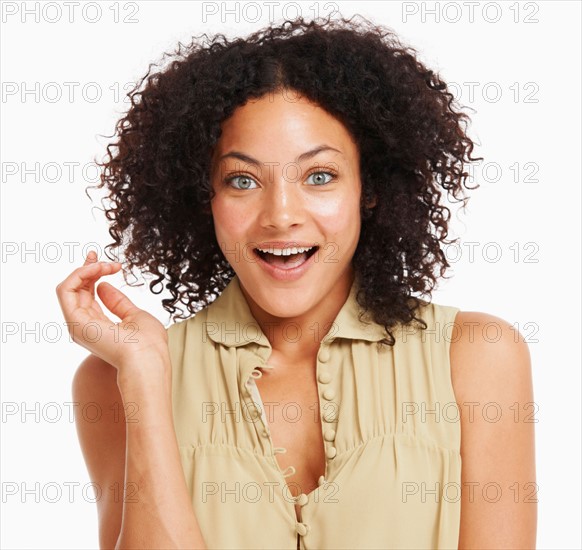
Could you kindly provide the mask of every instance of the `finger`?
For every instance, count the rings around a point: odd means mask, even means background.
[[[81,296],[83,292],[89,292],[90,286],[96,282],[101,276],[112,274],[120,270],[121,264],[117,262],[95,262],[76,269],[57,287],[57,295],[62,309],[65,315],[72,314],[77,307],[81,307]]]
[[[92,250],[88,252],[88,253],[85,260],[84,265],[89,265],[89,264],[97,262],[97,255],[95,251]],[[95,291],[95,286],[94,282],[89,285],[89,289],[88,289],[92,296],[94,297]]]
[[[89,263],[93,263],[97,262],[97,255],[95,251],[91,250],[87,253],[86,259],[84,265],[88,265]]]
[[[129,298],[114,286],[106,282],[103,282],[97,286],[97,292],[103,303],[107,308],[110,311],[122,320],[132,312],[139,309]]]
[[[121,265],[119,262],[93,262],[76,269],[61,283],[60,288],[65,291],[76,291],[82,288],[87,288],[89,284],[93,283],[102,276],[114,273],[120,269]]]

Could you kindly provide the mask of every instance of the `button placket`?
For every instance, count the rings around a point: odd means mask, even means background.
[[[296,473],[296,468],[291,465],[282,470],[276,458],[275,454],[283,454],[287,452],[286,447],[274,447],[271,437],[271,432],[266,418],[265,411],[260,394],[259,390],[253,380],[261,378],[263,374],[261,369],[272,369],[275,367],[265,364],[255,366],[247,378],[246,385],[248,393],[251,399],[251,403],[248,407],[249,411],[254,411],[253,406],[261,406],[261,419],[264,429],[260,432],[263,436],[268,438],[269,443],[276,468],[284,479],[288,478]],[[301,516],[299,514],[299,518],[296,517],[296,525],[301,525],[304,527],[299,527],[297,532],[303,532],[307,533],[310,527],[300,522]],[[294,499],[294,503],[298,505],[297,498],[303,496],[307,496],[303,494]],[[250,412],[251,416],[256,416],[256,413]],[[305,499],[300,499],[302,503]]]
[[[270,431],[266,417],[265,408],[254,380],[261,378],[263,374],[262,370],[267,369],[271,369],[275,368],[266,364],[263,365],[256,365],[248,375],[245,385],[250,402],[247,407],[247,413],[254,422],[256,419],[260,418],[263,427],[258,429],[259,432],[263,437],[268,439],[268,444],[272,451],[273,447],[270,437]]]
[[[317,379],[319,383],[320,401],[323,401],[321,415],[325,424],[322,425],[325,455],[326,459],[325,466],[325,475],[320,477],[318,481],[318,486],[322,486],[326,481],[328,473],[328,461],[334,458],[337,454],[337,450],[333,444],[336,436],[335,423],[337,420],[337,403],[332,401],[336,396],[335,390],[329,386],[333,378],[329,363],[331,357],[331,353],[329,347],[329,343],[322,342],[318,355],[317,374]]]

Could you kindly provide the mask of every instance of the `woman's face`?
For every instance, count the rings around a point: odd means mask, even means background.
[[[293,92],[265,95],[238,108],[222,125],[222,133],[213,157],[212,185],[216,193],[211,205],[217,241],[223,253],[236,273],[246,294],[263,310],[276,317],[297,317],[309,311],[339,288],[348,288],[353,278],[351,261],[358,243],[361,228],[360,209],[361,187],[357,146],[342,123],[315,104]],[[268,251],[271,245],[276,252],[300,245],[320,248],[291,256],[284,264],[284,250],[282,255],[258,253],[257,247]]]

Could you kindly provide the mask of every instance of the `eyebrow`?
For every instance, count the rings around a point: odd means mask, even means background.
[[[322,144],[309,151],[301,154],[294,160],[298,163],[300,163],[310,159],[323,151],[334,151],[343,155],[343,153],[337,149],[327,145]],[[246,163],[258,166],[262,163],[248,155],[238,151],[231,151],[223,155],[218,160],[219,162],[224,159],[230,157],[238,159]]]

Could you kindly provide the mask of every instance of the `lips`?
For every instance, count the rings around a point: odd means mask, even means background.
[[[261,260],[280,269],[292,269],[299,266],[309,259],[312,255],[316,253],[319,247],[315,246],[305,252],[297,252],[299,253],[285,255],[266,252],[256,249],[254,251],[256,256]]]
[[[254,253],[257,258],[257,264],[269,277],[282,282],[291,282],[299,280],[313,265],[317,260],[315,253],[320,248],[317,246],[306,252],[299,254],[294,254],[284,257],[262,252],[254,249]]]
[[[268,241],[256,243],[256,248],[266,249],[273,248],[280,249],[292,247],[303,248],[308,248],[314,246],[318,246],[317,243],[306,241],[289,240],[287,241]]]

